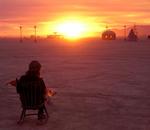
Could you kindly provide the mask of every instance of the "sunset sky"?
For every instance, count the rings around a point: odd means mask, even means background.
[[[0,0],[0,36],[19,36],[19,26],[21,25],[23,28],[23,35],[33,35],[33,26],[36,25],[37,27],[37,31],[38,35],[47,35],[57,31],[57,27],[63,23],[70,22],[75,22],[80,23],[84,26],[84,30],[82,35],[87,36],[94,35],[98,32],[105,30],[106,24],[110,28],[119,28],[117,29],[123,28],[123,25],[131,25],[135,24],[140,25],[150,25],[150,0],[112,0],[103,1],[97,0],[41,0]]]

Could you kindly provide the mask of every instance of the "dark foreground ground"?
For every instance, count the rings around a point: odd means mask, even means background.
[[[140,41],[136,43],[119,41],[85,41],[80,44],[68,42],[64,43],[59,42],[55,43],[48,41],[40,41],[37,43],[32,43],[27,41],[23,43],[19,43],[15,41],[4,41],[0,41],[0,83],[1,81],[0,90],[0,130],[56,130],[150,130],[150,45],[149,41]],[[14,88],[6,85],[6,82],[20,76],[25,73],[26,70],[30,61],[35,59],[40,61],[43,66],[41,74],[45,81],[46,85],[56,91],[57,91],[57,95],[52,98],[52,104],[46,106],[50,116],[48,123],[42,126],[37,126],[37,117],[31,117],[27,118],[22,126],[18,126],[16,122],[19,118],[21,111],[19,99]]]

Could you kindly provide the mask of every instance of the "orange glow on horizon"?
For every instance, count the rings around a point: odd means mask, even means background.
[[[29,36],[34,35],[34,26],[37,25],[37,36],[45,36],[53,34],[54,31],[60,33],[66,37],[71,38],[76,38],[94,36],[99,33],[100,33],[106,29],[105,27],[107,26],[111,29],[117,30],[119,35],[122,30],[123,30],[123,26],[126,25],[129,27],[133,26],[134,24],[138,25],[142,25],[146,26],[143,28],[143,34],[149,33],[149,29],[147,27],[150,26],[150,13],[149,15],[150,0],[137,0],[136,3],[130,2],[130,0],[123,1],[115,0],[100,1],[82,0],[83,1],[77,0],[76,1],[72,0],[67,1],[65,0],[58,1],[54,1],[32,0],[34,1],[26,0],[14,0],[16,1],[8,0],[1,0],[0,31],[0,37],[7,36],[19,36],[19,26],[22,25],[23,36]]]
[[[86,28],[84,24],[80,22],[73,21],[69,21],[67,22],[61,23],[58,25],[56,25],[56,32],[58,32],[58,33],[63,35],[65,37],[70,39],[74,39],[79,38],[83,36],[86,30]]]
[[[96,33],[99,33],[105,30],[105,25],[104,25],[101,23],[95,23],[95,21],[94,20],[89,18],[89,17],[78,15],[80,14],[72,14],[74,13],[67,15],[63,14],[63,16],[60,16],[56,18],[53,22],[50,22],[44,23],[45,25],[43,32],[51,34],[53,34],[53,32],[57,32],[56,33],[63,36],[68,39],[77,39],[86,37],[90,37],[95,36]]]

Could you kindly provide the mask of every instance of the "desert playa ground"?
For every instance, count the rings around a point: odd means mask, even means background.
[[[76,130],[150,130],[150,41],[126,42],[120,40],[112,41],[90,40],[86,41],[69,43],[70,42],[63,43],[58,41],[42,40],[36,43],[29,41],[24,41],[22,44],[15,40],[0,40],[0,83],[1,81],[0,90],[0,130]],[[53,103],[46,105],[50,116],[47,124],[41,126],[37,125],[37,116],[27,117],[25,120],[23,125],[19,126],[17,122],[21,113],[21,107],[19,98],[14,87],[6,85],[7,82],[20,76],[26,72],[28,65],[31,60],[39,60],[42,65],[42,69],[41,76],[43,77],[47,87],[51,88],[57,92],[56,96],[52,97],[51,102]]]

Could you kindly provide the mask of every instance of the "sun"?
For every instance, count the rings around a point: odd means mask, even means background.
[[[78,38],[82,37],[85,30],[85,25],[83,23],[72,21],[73,22],[69,21],[71,22],[65,22],[58,25],[56,31],[64,36],[64,37],[72,39]]]

